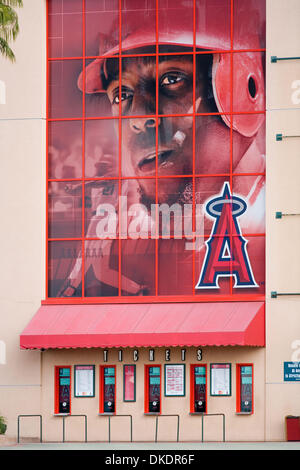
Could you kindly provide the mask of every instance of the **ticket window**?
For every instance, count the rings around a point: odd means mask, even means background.
[[[67,366],[65,367],[56,367],[55,370],[55,413],[58,414],[63,413],[67,414],[71,413],[71,367]]]
[[[161,411],[161,366],[146,366],[145,375],[145,413],[160,413]]]
[[[253,365],[249,364],[238,364],[237,367],[237,412],[246,413],[253,413]]]
[[[207,378],[206,365],[199,366],[191,365],[191,413],[206,413],[207,409]]]
[[[115,413],[116,411],[116,366],[101,366],[100,371],[100,413]]]

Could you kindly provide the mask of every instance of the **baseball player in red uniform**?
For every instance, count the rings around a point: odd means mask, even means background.
[[[262,57],[259,52],[229,53],[230,41],[226,21],[213,19],[204,29],[200,20],[201,10],[198,12],[195,35],[192,26],[186,19],[183,2],[178,1],[175,8],[167,10],[169,28],[159,30],[159,56],[153,26],[135,24],[133,14],[121,45],[107,51],[106,56],[92,61],[78,79],[78,88],[88,95],[106,93],[115,121],[115,132],[122,135],[121,158],[121,173],[123,177],[120,194],[118,180],[94,188],[94,212],[86,234],[86,238],[103,238],[103,205],[109,204],[116,209],[106,219],[106,241],[92,240],[85,245],[89,251],[101,242],[101,259],[85,256],[85,295],[92,296],[119,295],[118,233],[120,229],[123,236],[121,258],[121,290],[123,295],[188,295],[194,292],[206,251],[205,241],[211,234],[213,222],[205,212],[205,205],[208,200],[221,194],[224,183],[229,182],[231,193],[243,198],[248,208],[239,220],[241,233],[249,236],[247,249],[258,293],[262,288],[258,282],[264,278],[263,267],[264,238],[257,235],[264,233],[264,176],[265,166],[264,143],[264,77]],[[152,210],[155,204],[179,205],[182,209],[190,204],[199,216],[197,243],[187,245],[187,239],[174,236],[175,214],[171,218],[171,238],[158,240],[158,286],[156,285],[155,260],[155,239],[151,235],[154,225],[162,236],[162,229]],[[59,295],[73,296],[81,282],[82,265],[79,257]],[[234,42],[235,49],[245,50],[260,48],[258,33],[252,36],[243,35]],[[119,196],[126,197],[127,211],[134,207],[127,215],[126,227],[118,225],[122,221]],[[220,293],[229,293],[229,279],[224,277],[218,286]],[[115,156],[114,166],[119,172],[119,156]],[[121,51],[123,56],[121,71],[119,57],[113,58]],[[130,228],[130,223],[140,235],[138,239]],[[107,229],[109,224],[113,233],[109,236]],[[183,212],[179,217],[182,223],[184,217]],[[232,110],[241,113],[229,115]],[[118,117],[121,111],[121,128]],[[196,268],[193,275],[193,261]]]

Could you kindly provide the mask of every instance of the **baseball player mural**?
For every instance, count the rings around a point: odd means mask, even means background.
[[[75,99],[85,101],[84,144],[76,121],[51,122],[49,145],[49,212],[49,295],[55,297],[85,296],[89,297],[132,296],[160,296],[260,293],[264,292],[264,240],[265,130],[264,55],[264,1],[192,0],[158,1],[140,2],[126,0],[109,18],[99,10],[92,21],[99,23],[99,34],[87,36],[87,50],[97,49],[85,63],[69,74],[76,86]],[[68,89],[65,107],[72,102]]]

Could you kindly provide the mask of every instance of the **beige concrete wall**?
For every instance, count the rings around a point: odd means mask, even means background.
[[[280,211],[284,213],[300,213],[299,173],[300,169],[300,137],[276,141],[276,134],[291,135],[300,135],[300,60],[282,61],[270,63],[271,56],[286,57],[300,56],[300,4],[298,0],[267,0],[267,52],[266,56],[267,76],[267,176],[266,196],[267,230],[266,263],[267,278],[266,283],[266,327],[267,335],[266,358],[266,440],[282,440],[286,439],[284,419],[287,414],[300,415],[300,383],[283,382],[283,362],[300,360],[300,297],[281,296],[276,299],[270,299],[270,291],[285,292],[300,292],[300,216],[293,216],[276,219],[275,212]]]
[[[45,427],[44,436],[46,440],[54,441],[62,437],[62,417],[54,416],[54,366],[65,365],[88,364],[96,366],[96,380],[95,384],[96,394],[95,398],[74,398],[74,366],[72,370],[71,410],[73,414],[88,414],[88,441],[104,441],[108,439],[108,417],[99,416],[99,365],[116,365],[117,414],[133,414],[133,441],[155,441],[155,416],[144,416],[144,364],[162,364],[162,395],[161,410],[162,414],[180,414],[180,441],[201,441],[201,416],[190,416],[190,364],[207,364],[207,413],[224,413],[226,418],[226,440],[233,441],[247,440],[256,441],[264,441],[264,418],[265,396],[264,377],[265,373],[264,362],[265,352],[263,348],[220,347],[218,348],[202,348],[203,360],[198,363],[195,348],[187,348],[186,361],[186,397],[164,397],[164,378],[165,348],[155,350],[155,361],[149,362],[149,349],[139,349],[139,359],[136,363],[136,402],[129,403],[123,402],[123,364],[133,364],[133,352],[130,348],[123,351],[123,361],[118,363],[118,352],[115,348],[109,351],[108,362],[103,363],[103,350],[84,350],[46,351],[42,353],[42,381],[43,385],[42,402],[42,410]],[[254,407],[255,411],[253,415],[236,415],[236,364],[249,362],[254,364]],[[232,366],[232,393],[230,397],[210,397],[210,364],[214,362],[230,362]],[[212,417],[206,416],[204,426],[204,439],[208,441],[219,441],[223,439],[222,416]],[[128,441],[130,437],[130,427],[129,418],[114,416],[111,420],[111,439],[117,441]],[[160,417],[158,428],[158,441],[176,441],[177,421],[176,417]],[[68,417],[66,421],[66,440],[84,440],[84,418]],[[181,348],[171,348],[171,363],[181,363]]]
[[[26,0],[22,9],[16,9],[19,19],[20,31],[15,42],[10,43],[16,57],[16,62],[12,63],[0,56],[0,80],[4,82],[6,86],[6,105],[0,105],[0,119],[12,119],[21,118],[36,119],[45,118],[46,110],[46,0]]]
[[[45,158],[46,152],[45,129],[46,64],[45,35],[46,24],[45,9],[45,1],[27,0],[23,9],[19,9],[20,34],[12,45],[16,58],[16,63],[12,63],[0,56],[0,76],[1,88],[0,111],[0,165],[1,183],[0,187],[1,211],[1,227],[0,242],[1,246],[0,301],[0,340],[1,344],[0,365],[0,413],[8,419],[7,435],[15,437],[17,432],[17,414],[40,413],[41,382],[40,365],[40,352],[19,351],[19,335],[34,314],[44,296],[45,274]],[[36,437],[39,431],[37,419],[21,422],[22,435]]]

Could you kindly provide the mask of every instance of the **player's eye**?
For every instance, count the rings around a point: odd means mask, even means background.
[[[127,90],[122,90],[120,95],[119,90],[120,89],[116,89],[113,94],[113,97],[112,104],[119,104],[121,100],[121,102],[131,99],[133,93]]]
[[[183,81],[184,81],[185,78],[183,74],[179,72],[171,72],[164,75],[163,76],[160,81],[160,83],[161,87],[165,87],[175,85]]]

